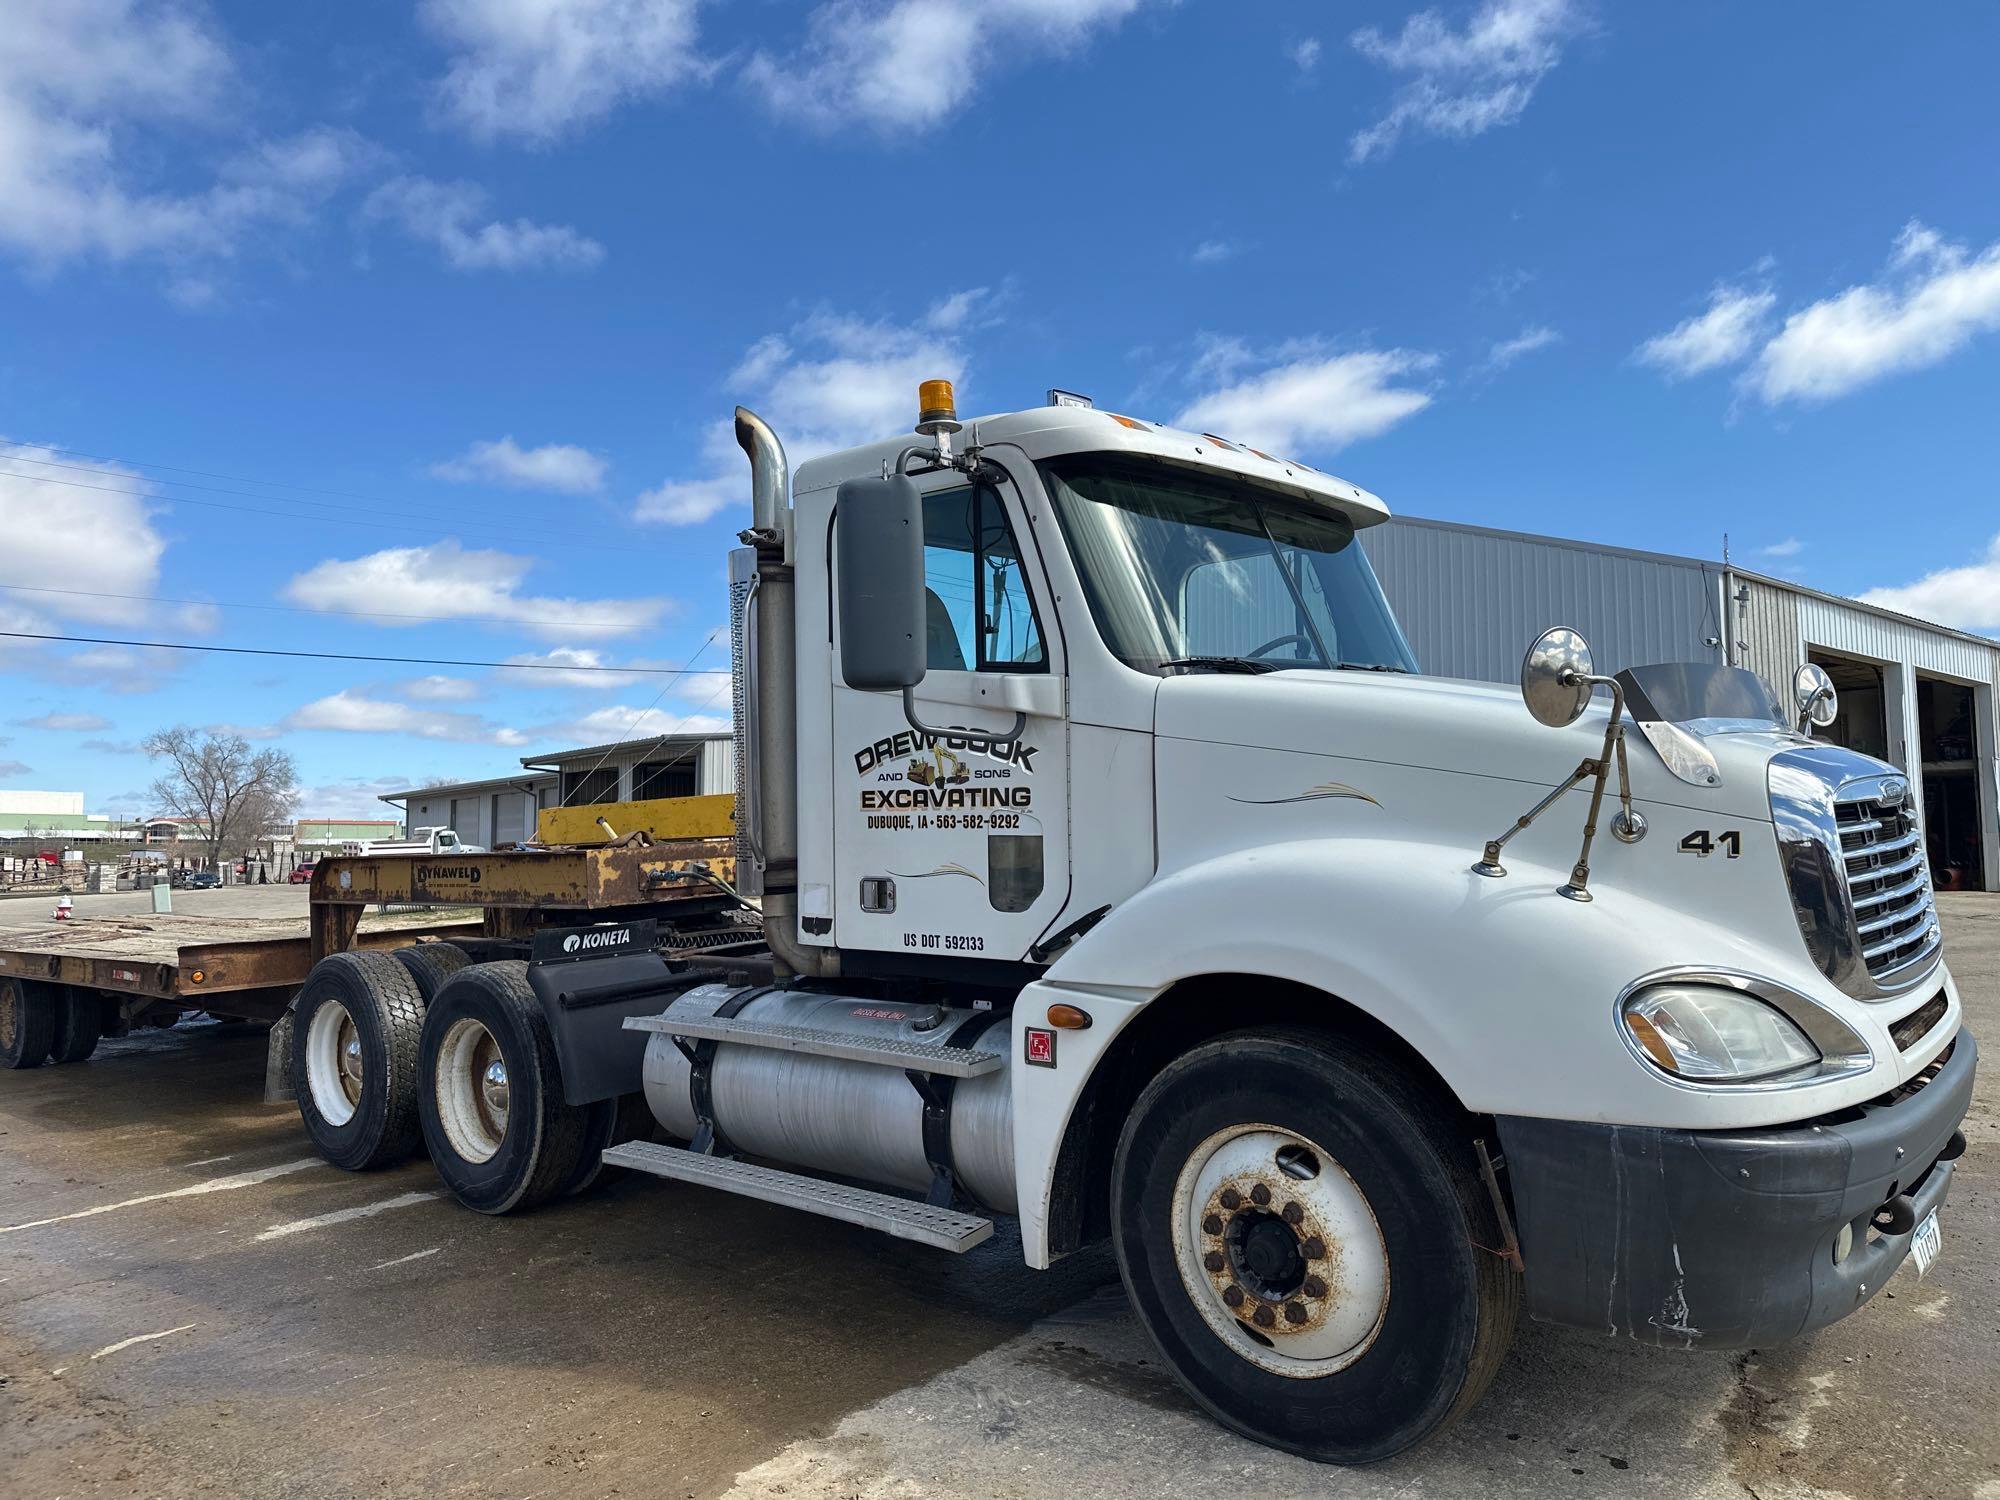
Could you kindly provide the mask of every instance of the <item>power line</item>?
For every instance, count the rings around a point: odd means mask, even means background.
[[[390,619],[423,622],[552,627],[573,629],[624,632],[637,628],[630,623],[526,619],[419,614],[383,611],[360,611],[151,596],[12,584],[0,584],[2,590],[157,604],[171,604],[369,619]]]
[[[689,666],[677,669],[605,666],[568,666],[549,663],[532,663],[357,654],[90,637],[34,632],[0,631],[0,638],[198,652],[410,665],[425,665],[488,668],[503,670],[538,670],[569,673],[593,672],[620,675],[664,675],[674,680],[687,674]]]
[[[595,764],[576,781],[574,789],[581,790],[585,779],[603,767],[606,761],[619,747],[636,739],[653,737],[637,735],[636,728],[658,704],[671,686],[670,682],[663,684],[653,700],[634,717],[633,726],[625,737],[613,742],[599,757]],[[719,627],[711,632],[687,664],[689,669],[704,654],[720,633]],[[704,710],[719,695],[722,684],[718,684],[708,701],[701,706]],[[559,806],[568,807],[568,795],[561,797]],[[676,730],[692,716],[692,711],[675,726]]]

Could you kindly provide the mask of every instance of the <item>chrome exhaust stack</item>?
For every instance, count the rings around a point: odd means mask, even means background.
[[[740,787],[745,791],[738,813],[762,891],[763,934],[780,970],[823,979],[840,973],[838,951],[802,946],[797,939],[798,786],[796,721],[797,681],[788,463],[780,440],[768,424],[744,407],[735,410],[735,435],[751,464],[753,524],[740,538],[756,555],[755,576],[746,605],[746,663],[751,675],[741,694],[749,722],[737,726]]]

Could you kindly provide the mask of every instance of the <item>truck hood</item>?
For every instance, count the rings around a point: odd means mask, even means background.
[[[1552,787],[1600,752],[1609,711],[1609,696],[1601,693],[1577,723],[1562,729],[1547,728],[1530,717],[1515,688],[1477,682],[1389,673],[1297,670],[1258,675],[1192,674],[1163,679],[1156,701],[1156,733],[1165,737],[1316,754]],[[1695,786],[1672,775],[1642,733],[1628,726],[1627,747],[1635,798],[1765,821],[1771,819],[1766,769],[1773,754],[1809,741],[1779,728],[1713,735],[1703,742],[1715,757],[1721,777],[1714,786]]]

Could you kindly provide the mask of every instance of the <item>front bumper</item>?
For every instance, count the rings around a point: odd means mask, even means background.
[[[1972,1093],[1978,1051],[1970,1031],[1963,1029],[1923,1086],[1812,1123],[1758,1130],[1708,1132],[1501,1116],[1498,1122],[1526,1274],[1526,1301],[1533,1318],[1670,1347],[1730,1348],[1773,1343],[1815,1331],[1853,1311],[1884,1285],[1909,1253],[1914,1228],[1942,1203],[1965,1138],[1959,1133]],[[1852,1227],[1852,1251],[1838,1264],[1833,1251],[1842,1226]]]

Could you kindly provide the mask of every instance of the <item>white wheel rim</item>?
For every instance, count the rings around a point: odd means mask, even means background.
[[[1192,1153],[1176,1179],[1172,1218],[1176,1263],[1190,1300],[1217,1336],[1239,1356],[1260,1368],[1289,1378],[1308,1379],[1332,1375],[1362,1357],[1378,1333],[1389,1299],[1389,1265],[1380,1227],[1365,1196],[1334,1157],[1303,1136],[1271,1125],[1245,1123],[1213,1134]]]
[[[452,1150],[465,1161],[481,1164],[496,1155],[505,1137],[511,1104],[511,1091],[505,1058],[496,1039],[480,1021],[463,1017],[448,1028],[439,1047],[433,1088],[439,1120]]]
[[[338,1128],[352,1120],[359,1105],[365,1074],[361,1042],[351,1014],[339,1002],[329,1001],[315,1009],[308,1029],[306,1055],[309,1090],[316,1109],[327,1123]]]

